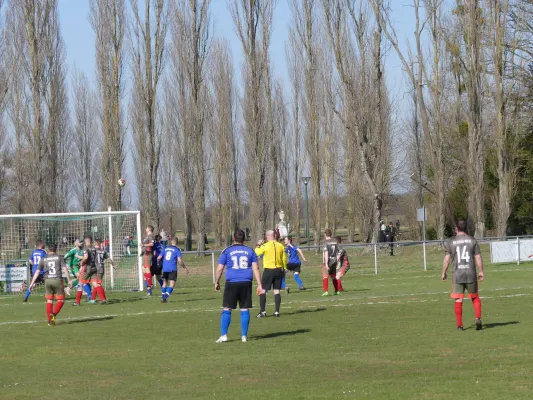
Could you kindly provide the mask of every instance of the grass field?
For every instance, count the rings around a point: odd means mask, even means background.
[[[422,271],[418,253],[413,252],[400,256],[380,259],[380,275],[372,275],[371,256],[351,259],[353,267],[344,281],[346,291],[340,296],[322,298],[320,269],[310,266],[303,270],[302,279],[310,290],[283,295],[282,318],[252,319],[249,343],[240,343],[239,314],[234,312],[229,343],[218,344],[221,295],[213,291],[209,275],[210,259],[188,260],[193,273],[189,276],[181,275],[177,290],[167,304],[161,304],[158,297],[146,298],[143,293],[109,293],[110,304],[76,307],[66,304],[55,327],[46,326],[43,296],[34,296],[29,304],[23,305],[19,296],[0,296],[0,399],[318,399],[533,399],[533,343],[531,336],[533,325],[533,265],[486,265],[486,280],[481,286],[485,330],[475,332],[472,305],[466,301],[464,311],[466,331],[456,333],[452,302],[448,295],[449,283],[440,282],[441,250],[430,250],[428,272]],[[316,265],[318,256],[312,255],[310,265]]]

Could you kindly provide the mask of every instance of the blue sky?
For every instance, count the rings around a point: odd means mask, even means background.
[[[89,0],[59,0],[59,8],[62,34],[67,48],[67,61],[70,72],[75,68],[84,72],[93,82],[95,61],[94,36],[88,19],[89,7]],[[291,15],[287,0],[279,0],[275,10],[273,32],[271,44],[271,56],[274,74],[283,79],[287,79],[287,75],[285,59],[285,46],[288,36],[288,29],[291,19]],[[241,46],[235,33],[232,19],[225,0],[212,0],[212,14],[216,36],[228,39],[231,44],[236,68],[239,69],[242,62],[242,55]],[[409,6],[410,0],[392,0],[393,6],[393,18],[401,39],[410,36],[413,24],[412,7]],[[385,70],[388,78],[389,88],[395,98],[401,99],[405,91],[402,84],[405,80],[401,68],[400,62],[391,49],[387,55]]]

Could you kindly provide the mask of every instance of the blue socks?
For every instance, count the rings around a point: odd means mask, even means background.
[[[31,292],[28,288],[27,290],[24,297],[24,301],[27,301],[31,294]]]
[[[222,336],[227,335],[231,321],[231,311],[227,310],[223,310],[221,316],[221,334]]]
[[[84,284],[83,287],[86,293],[89,301],[90,299],[91,301],[92,295],[91,285],[87,283],[88,284]]]
[[[248,335],[248,331],[250,320],[250,312],[251,311],[247,310],[246,311],[242,311],[240,312],[241,320],[241,334],[242,336],[246,336]]]
[[[158,284],[159,282],[161,289],[163,286],[163,279],[162,278],[158,280]]]
[[[300,288],[304,287],[303,286],[303,283],[298,274],[294,274],[293,276],[295,281],[296,281]]]
[[[282,277],[281,285],[281,289],[285,289],[286,287],[286,283],[285,276]]]
[[[162,287],[162,299],[165,300],[172,294],[174,288],[170,287]]]

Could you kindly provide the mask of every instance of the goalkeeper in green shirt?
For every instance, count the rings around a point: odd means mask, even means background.
[[[75,241],[75,247],[70,250],[64,257],[64,259],[71,274],[75,276],[76,279],[73,282],[72,286],[77,288],[77,292],[76,301],[73,305],[80,305],[81,298],[83,293],[83,285],[81,285],[79,281],[80,275],[80,263],[83,258],[83,242],[79,239]],[[87,294],[90,299],[91,293],[86,290]]]

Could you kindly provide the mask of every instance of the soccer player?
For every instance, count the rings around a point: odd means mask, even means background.
[[[339,295],[340,293],[338,282],[336,278],[336,270],[338,262],[338,255],[339,245],[336,240],[332,239],[332,232],[330,229],[326,229],[324,233],[325,237],[325,245],[323,248],[323,260],[322,264],[323,276],[323,288],[324,292],[321,296],[329,296],[329,291],[328,286],[329,282],[329,278],[331,278],[333,283],[334,289],[334,295]]]
[[[69,287],[71,287],[71,282],[69,273],[63,257],[56,254],[57,248],[57,244],[52,244],[48,246],[48,254],[40,259],[29,289],[33,289],[41,273],[44,277],[44,281],[46,304],[46,313],[49,327],[55,325],[55,318],[62,309],[64,302],[64,278],[67,278]],[[57,302],[54,308],[54,298]]]
[[[96,282],[93,278],[97,273],[97,249],[93,245],[93,239],[90,235],[85,238],[84,242],[84,253],[82,263],[84,270],[83,278],[84,282],[90,282],[93,286],[91,297],[90,304],[95,304],[96,288],[94,287]]]
[[[457,222],[455,230],[456,236],[449,239],[445,246],[445,256],[443,261],[442,274],[442,281],[446,281],[447,277],[447,270],[451,261],[453,262],[452,273],[452,289],[451,298],[455,300],[454,307],[456,319],[457,330],[462,332],[463,328],[462,314],[464,294],[465,290],[468,291],[468,297],[472,299],[473,306],[475,314],[475,320],[476,330],[482,330],[481,311],[481,301],[478,294],[478,280],[483,282],[484,276],[483,261],[480,252],[480,248],[477,240],[466,233],[466,222],[461,220]],[[479,270],[477,274],[476,264]]]
[[[233,245],[225,249],[220,256],[216,273],[215,286],[215,291],[220,292],[220,279],[225,268],[226,270],[226,280],[223,297],[223,308],[220,322],[221,336],[215,343],[221,343],[229,341],[227,336],[231,320],[231,312],[239,305],[241,321],[241,341],[246,343],[250,319],[250,309],[252,306],[252,281],[254,277],[258,284],[257,295],[262,295],[263,291],[258,264],[258,258],[254,250],[244,245],[246,236],[244,231],[239,229],[233,234],[234,241]]]
[[[152,296],[152,277],[151,268],[153,256],[154,239],[153,234],[154,230],[153,226],[149,225],[145,229],[146,236],[143,240],[142,245],[143,250],[141,254],[143,258],[143,272],[147,287],[147,292],[148,296]]]
[[[261,286],[262,290],[260,296],[260,311],[256,318],[263,318],[267,316],[266,311],[266,295],[269,290],[273,288],[275,301],[275,311],[274,316],[279,318],[280,314],[281,296],[280,291],[283,272],[287,264],[287,254],[283,245],[275,240],[275,233],[272,229],[265,233],[266,241],[259,241],[255,250],[256,255],[259,257],[263,256],[263,274]]]
[[[190,274],[183,260],[181,251],[177,246],[178,241],[176,237],[171,239],[171,244],[164,249],[157,258],[158,263],[162,261],[162,303],[167,303],[167,300],[174,290],[177,279],[178,267],[179,266],[185,270],[186,274]]]
[[[156,235],[153,250],[151,269],[150,267],[152,279],[154,275],[161,288],[163,285],[163,280],[161,276],[162,272],[162,268],[160,256],[163,252],[164,248],[161,241],[162,237],[161,235]]]
[[[29,262],[32,267],[32,277],[38,268],[39,263],[41,259],[47,255],[46,251],[44,249],[44,244],[42,240],[38,240],[36,243],[36,248],[30,256]],[[32,288],[28,287],[28,288],[25,294],[23,302],[26,303],[28,300],[32,292]],[[40,284],[44,283],[44,272],[45,271],[41,272],[41,276],[37,279],[36,284]]]
[[[70,250],[64,257],[64,259],[71,273],[75,278],[73,282],[73,287],[76,287],[77,290],[76,301],[73,305],[79,306],[80,304],[83,293],[83,284],[80,283],[80,264],[83,257],[83,242],[78,239],[75,242],[75,247]]]
[[[293,272],[293,278],[297,283],[300,290],[306,290],[300,277],[302,261],[307,262],[303,253],[300,248],[299,248],[293,244],[292,236],[288,236],[283,240],[285,241],[287,257],[288,259],[287,266],[287,270]]]
[[[93,287],[92,300],[96,302],[96,295],[100,296],[101,304],[107,304],[106,296],[104,288],[102,285],[105,272],[105,260],[109,260],[113,269],[114,267],[114,263],[112,259],[111,259],[102,242],[98,238],[95,242],[96,258],[96,274],[92,275],[91,283]]]
[[[344,291],[341,280],[343,276],[347,273],[350,268],[350,265],[346,250],[342,246],[342,238],[338,235],[335,239],[339,246],[339,250],[337,256],[337,261],[336,278],[338,282],[338,288],[340,292]]]

